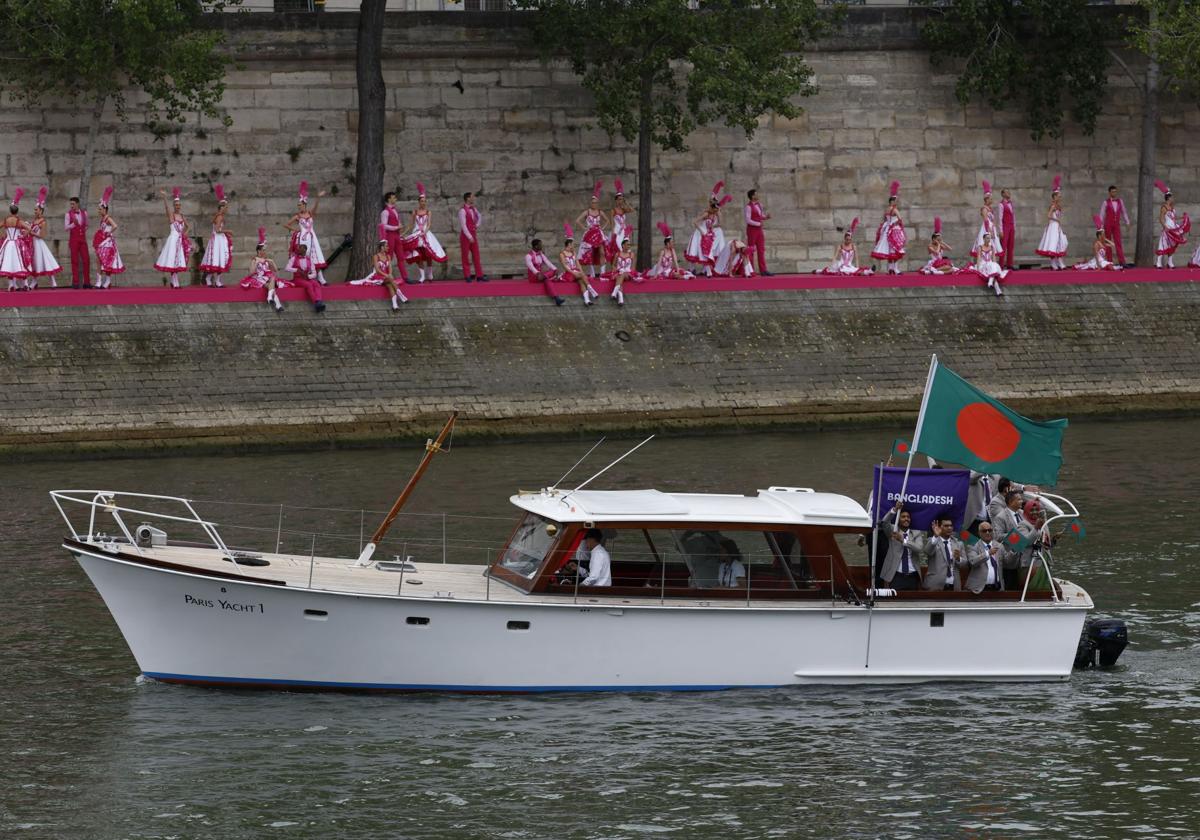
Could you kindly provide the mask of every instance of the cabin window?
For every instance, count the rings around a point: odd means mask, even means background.
[[[536,573],[558,532],[558,524],[532,513],[527,513],[516,529],[501,559],[501,567],[528,579]]]

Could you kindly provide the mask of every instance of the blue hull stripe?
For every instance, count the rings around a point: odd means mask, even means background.
[[[775,688],[775,684],[753,685],[640,685],[584,686],[555,685],[543,686],[465,685],[366,683],[230,677],[144,672],[145,677],[165,682],[232,687],[323,690],[341,691],[507,693],[582,692],[716,691],[738,688]]]

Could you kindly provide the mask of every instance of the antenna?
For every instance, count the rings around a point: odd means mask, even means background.
[[[550,486],[554,488],[560,484],[597,448],[607,439],[603,437],[595,444],[556,482]]]
[[[580,490],[596,478],[603,474],[654,438],[656,436],[652,435],[628,451],[599,471],[562,497],[560,501],[565,500],[570,494]]]

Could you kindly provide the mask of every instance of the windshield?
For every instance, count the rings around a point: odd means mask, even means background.
[[[501,567],[527,578],[531,578],[536,573],[557,533],[557,526],[549,520],[528,512],[516,529],[501,559]],[[550,525],[556,526],[548,531]]]

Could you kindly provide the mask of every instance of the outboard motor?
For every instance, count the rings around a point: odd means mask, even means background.
[[[1083,669],[1097,666],[1097,658],[1100,667],[1109,668],[1115,664],[1128,643],[1128,633],[1126,623],[1120,619],[1089,619],[1085,622],[1075,659],[1074,668]]]

